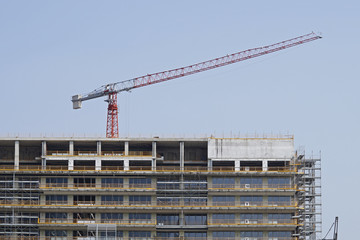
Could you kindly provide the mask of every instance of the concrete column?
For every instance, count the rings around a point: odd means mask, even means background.
[[[184,142],[180,142],[180,169],[183,170],[184,170]]]
[[[46,156],[47,154],[47,145],[46,141],[42,141],[42,156]]]
[[[125,142],[124,149],[125,151],[124,155],[127,156],[129,155],[129,142]]]
[[[67,204],[70,205],[74,205],[74,196],[72,195],[68,195],[68,200]]]
[[[157,152],[157,144],[156,146],[157,142],[155,141],[153,141],[152,144],[152,157],[155,158],[156,158]]]
[[[209,189],[213,187],[212,180],[212,176],[208,176],[207,179],[207,184]]]
[[[101,170],[101,159],[100,158],[96,158],[95,163],[95,170]]]
[[[97,223],[101,223],[101,213],[95,213],[95,222]]]
[[[101,141],[97,141],[97,155],[101,155]]]
[[[123,198],[123,204],[126,206],[130,205],[129,204],[129,195],[124,195]],[[124,220],[125,218],[125,216],[123,215]]]
[[[240,206],[241,205],[240,202],[240,196],[235,196],[235,206]]]
[[[74,159],[69,159],[68,162],[68,170],[74,170]]]
[[[124,169],[125,171],[129,171],[130,170],[129,167],[129,159],[124,159],[123,163],[124,161]]]
[[[240,160],[236,160],[234,161],[235,171],[240,171]]]
[[[14,161],[14,168],[15,170],[19,170],[19,152],[20,150],[19,141],[15,141],[15,146]]]
[[[212,159],[208,159],[208,171],[212,171],[213,167],[212,163],[213,165],[212,160]]]
[[[68,186],[69,188],[73,188],[74,186],[74,179],[71,177],[69,177],[68,180]]]
[[[69,143],[69,155],[74,155],[74,143],[75,142],[71,141]]]
[[[96,195],[95,198],[95,205],[101,205],[101,196],[100,195]]]
[[[267,171],[268,169],[268,161],[267,160],[263,160],[262,163],[262,169],[263,171]]]
[[[152,143],[152,171],[156,171],[156,157],[157,153],[156,148],[156,143],[154,140]]]
[[[96,177],[95,182],[95,187],[97,188],[101,188],[102,184],[102,180],[101,179],[103,178],[99,177]]]
[[[45,222],[45,220],[46,214],[43,212],[41,212],[39,217],[40,221],[41,222]]]
[[[46,203],[46,199],[44,195],[42,196],[40,196],[40,205],[45,205]]]
[[[152,166],[151,167],[152,171],[156,171],[156,159],[152,159],[152,164],[151,162]]]
[[[42,141],[42,156],[46,156],[47,154],[47,146],[46,141]],[[42,158],[42,170],[45,170],[46,168],[46,158]]]
[[[46,170],[46,158],[42,158],[41,161],[42,159],[42,170]]]
[[[179,225],[181,226],[185,225],[185,223],[184,214],[182,210],[179,214]]]

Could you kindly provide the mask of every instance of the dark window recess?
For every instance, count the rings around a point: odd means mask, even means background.
[[[179,232],[157,232],[156,235],[157,237],[162,239],[169,238],[179,238]]]
[[[95,187],[95,178],[74,178],[74,186],[77,187]]]
[[[179,225],[179,215],[162,214],[158,214],[157,217],[157,224],[160,225]]]
[[[83,205],[90,204],[95,204],[95,196],[87,195],[74,195],[74,205],[78,205],[85,204]]]
[[[123,186],[123,178],[102,178],[102,187],[105,188],[122,188]]]
[[[67,231],[65,230],[45,230],[45,236],[48,237],[53,237],[51,236],[58,237],[66,237],[67,235]]]
[[[185,225],[207,225],[207,215],[202,215],[198,214],[200,215],[185,215]]]
[[[185,232],[184,234],[185,238],[196,239],[206,239],[207,235],[207,233],[205,232]]]
[[[213,232],[213,239],[226,239],[235,238],[235,232],[231,231],[215,231],[217,232]]]
[[[263,232],[249,231],[242,231],[244,232],[240,232],[240,236],[242,237],[257,238],[261,237],[263,236]]]
[[[150,238],[151,236],[151,232],[149,231],[129,231],[129,237],[132,238]]]

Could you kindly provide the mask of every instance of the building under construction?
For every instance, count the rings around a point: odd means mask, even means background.
[[[0,190],[0,239],[75,239],[79,240],[114,239],[168,239],[203,240],[207,239],[276,240],[319,239],[321,234],[321,222],[320,157],[310,157],[299,151],[295,151],[293,137],[263,138],[115,138],[9,138],[0,138],[0,169],[1,173]]]

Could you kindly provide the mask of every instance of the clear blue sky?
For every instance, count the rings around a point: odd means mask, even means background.
[[[355,239],[358,235],[357,226],[359,211],[356,204],[360,196],[358,188],[360,161],[358,154],[360,130],[359,92],[360,10],[358,1],[248,1],[148,1],[4,1],[0,2],[0,73],[1,87],[0,104],[1,110],[0,135],[62,136],[67,135],[105,135],[106,104],[100,99],[85,102],[82,110],[72,110],[70,98],[75,94],[88,92],[104,84],[128,79],[146,74],[183,66],[246,49],[274,43],[314,31],[322,32],[324,39],[264,57],[161,84],[136,90],[119,96],[121,136],[146,136],[161,135],[174,136],[212,134],[219,136],[233,134],[251,134],[290,133],[295,135],[296,147],[304,145],[308,153],[321,151],[323,172],[323,233],[327,231],[336,215],[340,217],[340,239]]]

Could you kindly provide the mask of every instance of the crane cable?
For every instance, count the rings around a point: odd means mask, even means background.
[[[326,240],[327,235],[328,235],[334,226],[335,224],[335,223],[334,221],[327,233],[323,239],[322,237],[322,240]]]

